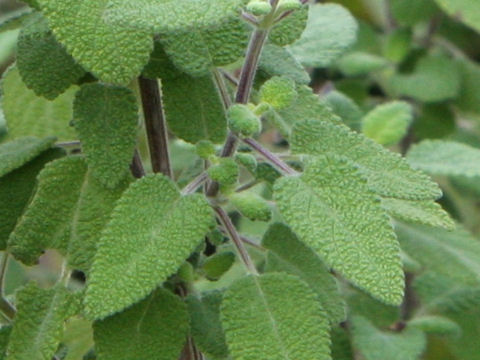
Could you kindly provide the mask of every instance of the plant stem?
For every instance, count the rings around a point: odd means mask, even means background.
[[[135,149],[134,155],[132,161],[130,165],[130,169],[133,176],[138,179],[144,176],[145,176],[145,172],[140,155],[138,151],[138,149]]]
[[[8,320],[13,320],[15,315],[16,311],[15,307],[6,300],[4,296],[4,285],[7,268],[8,266],[9,254],[6,250],[2,256],[0,267],[0,310],[3,314]]]
[[[221,95],[224,104],[227,109],[231,106],[232,101],[224,80],[224,76],[218,69],[214,69],[213,72],[214,78]]]
[[[208,174],[205,172],[203,172],[195,178],[181,190],[182,195],[187,195],[193,193],[208,179]]]
[[[153,171],[156,173],[160,172],[169,177],[173,177],[172,176],[168,146],[168,139],[166,122],[163,110],[161,95],[158,81],[145,78],[140,75],[139,82],[147,134]]]
[[[227,213],[220,207],[213,207],[218,216],[219,220],[225,229],[231,239],[248,271],[254,275],[258,275],[256,268],[241,238]]]
[[[269,162],[280,170],[287,175],[297,175],[298,173],[282,160],[274,154],[253,139],[249,138],[245,138],[247,139],[243,139],[243,142],[251,147],[265,158]]]

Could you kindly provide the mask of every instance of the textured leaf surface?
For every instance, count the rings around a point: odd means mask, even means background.
[[[22,214],[30,199],[36,183],[36,178],[39,171],[43,168],[45,164],[63,155],[64,151],[58,148],[47,150],[34,159],[17,169],[7,174],[0,178],[0,249],[5,249],[10,234],[14,229],[18,219]]]
[[[114,206],[115,202],[121,195],[127,184],[126,179],[121,186],[111,190],[105,188],[89,174],[86,163],[82,157],[72,156],[48,164],[38,177],[38,189],[30,205],[9,240],[9,248],[13,255],[18,259],[27,264],[33,264],[44,249],[55,248],[68,256],[70,268],[78,268],[84,271],[88,270],[94,254],[100,231],[105,225]]]
[[[50,26],[57,40],[64,45],[69,53],[85,68],[105,82],[120,84],[127,84],[134,76],[138,75],[148,60],[153,47],[153,38],[148,31],[135,28],[125,28],[111,21],[108,17],[107,8],[112,0],[84,0],[80,1],[74,0],[38,0],[42,12],[48,20]],[[135,6],[141,6],[138,2],[135,2]],[[122,0],[118,2],[128,2]]]
[[[86,311],[89,317],[98,319],[119,311],[143,298],[180,267],[182,263],[194,250],[208,230],[212,221],[211,210],[203,196],[196,194],[181,197],[173,182],[159,174],[145,177],[133,183],[119,200],[112,214],[111,220],[103,232],[91,271],[85,301]],[[110,282],[112,278],[116,279],[115,283]]]
[[[416,260],[426,268],[463,283],[474,284],[478,285],[480,278],[480,242],[463,229],[458,229],[454,231],[450,231],[424,226],[417,226],[398,223],[396,229],[402,247],[412,258]]]
[[[152,360],[169,360],[178,358],[184,345],[188,330],[188,314],[185,304],[175,295],[164,289],[160,288],[147,298],[122,312],[94,323],[94,334],[96,354],[99,360]]]
[[[162,82],[162,88],[163,92],[166,116],[169,127],[177,136],[184,140],[192,143],[196,143],[200,140],[209,140],[215,143],[219,143],[223,141],[226,135],[227,125],[225,110],[220,94],[211,76],[196,78],[191,77],[187,75],[182,75],[175,79],[169,79]]]
[[[50,136],[56,136],[60,141],[75,140],[75,134],[69,123],[72,118],[72,104],[74,95],[78,88],[73,86],[53,101],[49,101],[44,98],[36,96],[34,92],[26,87],[21,78],[17,68],[11,68],[4,76],[2,80],[2,91],[3,95],[1,102],[8,128],[8,138],[12,139],[25,136],[35,136],[39,137]]]
[[[51,137],[41,139],[30,137],[25,137],[13,141],[0,144],[0,177],[1,177],[18,168],[25,164],[52,146],[56,139]]]
[[[451,231],[455,228],[455,224],[447,212],[436,202],[429,200],[425,200],[415,201],[391,198],[382,198],[382,206],[391,216],[407,222],[412,222],[437,227],[441,227]]]
[[[281,76],[292,80],[300,84],[307,84],[311,81],[309,75],[302,66],[287,49],[281,47],[273,44],[267,44],[263,48],[259,63],[258,75],[268,77]]]
[[[216,358],[222,359],[228,357],[228,350],[223,329],[220,320],[220,305],[222,301],[222,293],[219,291],[213,291],[202,294],[200,299],[193,295],[188,296],[186,300],[190,315],[191,333],[196,344],[201,351],[207,355]]]
[[[88,84],[83,86],[76,95],[74,106],[74,124],[82,144],[82,149],[86,156],[87,162],[94,176],[106,186],[112,188],[116,186],[126,175],[129,171],[129,166],[132,159],[136,143],[136,134],[138,118],[138,110],[135,96],[131,90],[124,88],[107,86],[102,84]]]
[[[285,46],[294,42],[300,38],[305,29],[307,25],[307,20],[312,13],[311,12],[309,16],[309,7],[305,5],[300,9],[296,10],[273,27],[269,34],[268,38],[271,43],[280,46]]]
[[[3,325],[0,329],[0,358],[1,360],[5,360],[6,358],[6,352],[12,328],[12,326],[7,325]]]
[[[452,141],[432,140],[426,140],[412,147],[408,153],[407,158],[412,167],[417,168],[433,175],[458,176],[458,175],[470,177],[480,176],[480,150],[472,147],[468,145]]]
[[[221,308],[221,318],[230,352],[233,359],[251,360],[286,360],[291,359],[304,360],[330,360],[330,346],[328,318],[321,308],[315,295],[304,282],[293,276],[284,274],[271,273],[256,277],[249,276],[236,281],[225,293]]]
[[[33,283],[29,283],[20,291],[16,294],[18,311],[15,317],[15,320],[7,350],[7,360],[51,360],[57,349],[63,334],[64,322],[71,312],[70,306],[71,296],[65,288],[58,286],[48,290],[42,289]]]
[[[361,122],[363,115],[363,113],[359,106],[355,102],[355,101],[343,93],[335,90],[328,93],[325,97],[327,104],[331,107],[335,114],[339,116],[347,126],[354,130],[360,131],[361,127]]]
[[[365,116],[362,121],[362,132],[368,137],[383,145],[392,145],[398,143],[406,134],[409,126],[413,119],[413,109],[407,102],[395,101],[381,105],[379,105],[367,114]]]
[[[365,179],[353,164],[341,158],[332,156],[322,156],[310,161],[301,177],[287,177],[277,180],[274,188],[277,205],[282,215],[301,240],[316,251],[326,263],[350,281],[376,298],[390,304],[401,304],[404,282],[398,243],[387,215],[381,207],[378,199],[368,186]]]
[[[475,30],[480,33],[480,3],[475,0],[436,0],[436,3],[447,13],[452,16],[461,21]]]
[[[429,177],[419,171],[413,170],[401,156],[387,150],[380,145],[360,134],[354,133],[344,126],[318,121],[305,121],[296,123],[291,136],[291,151],[298,154],[319,155],[327,153],[332,153],[346,157],[357,165],[362,173],[366,177],[371,188],[381,196],[410,200],[421,200],[434,199],[441,196],[441,190]]]
[[[91,322],[80,317],[74,317],[69,320],[66,325],[62,342],[68,350],[67,355],[63,360],[76,360],[83,359],[83,357],[94,345],[92,325]]]
[[[409,321],[408,326],[416,328],[428,334],[445,335],[457,335],[457,336],[461,333],[461,329],[458,324],[451,320],[445,317],[439,316],[433,316],[424,316],[416,317]]]
[[[78,80],[85,72],[55,39],[43,17],[36,15],[22,30],[19,36],[17,46],[17,66],[21,76],[27,87],[31,89],[39,96],[43,96],[48,99],[52,100],[62,93]]]
[[[332,324],[345,320],[345,314],[344,303],[340,296],[338,287],[334,278],[329,272],[327,268],[316,254],[299,240],[289,227],[281,223],[275,223],[268,229],[263,238],[262,245],[271,251],[267,253],[266,272],[280,272],[284,271],[299,277],[309,285],[312,290],[316,293],[323,308],[328,314]]]
[[[306,28],[299,40],[292,44],[289,49],[292,53],[304,66],[319,67],[325,67],[329,65],[353,44],[356,40],[357,24],[355,20],[347,10],[341,6],[336,4],[319,4],[310,6],[308,21]]]
[[[426,340],[423,332],[415,328],[407,328],[398,333],[385,331],[381,331],[373,326],[366,318],[357,316],[353,318],[353,341],[354,345],[366,360],[409,360],[418,359],[426,347]]]

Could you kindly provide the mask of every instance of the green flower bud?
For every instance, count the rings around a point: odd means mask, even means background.
[[[180,267],[177,273],[178,277],[184,281],[184,282],[189,283],[193,282],[195,277],[194,273],[194,269],[191,263],[187,261],[185,261]]]
[[[240,165],[246,168],[249,172],[254,173],[257,167],[257,161],[256,159],[253,155],[244,153],[237,153],[235,156],[235,161]]]
[[[208,174],[212,180],[217,181],[221,185],[225,186],[229,186],[234,185],[237,181],[239,173],[239,169],[237,164],[234,159],[230,158],[219,158],[219,164],[212,166],[207,170]]]
[[[207,140],[202,140],[196,143],[196,151],[197,155],[203,159],[208,159],[210,156],[215,154],[215,149],[214,144]]]
[[[290,79],[279,77],[274,77],[264,83],[260,90],[260,97],[262,102],[270,104],[273,108],[278,109],[283,109],[291,105],[296,98],[298,94],[297,94],[294,81]]]
[[[231,195],[230,199],[232,203],[237,209],[243,215],[249,219],[255,221],[269,221],[272,215],[270,206],[268,204],[265,199],[254,193],[243,192]]]
[[[233,264],[235,260],[235,255],[232,251],[228,251],[215,254],[206,259],[203,265],[202,269],[206,277],[210,280],[217,280],[225,273],[230,269]]]
[[[268,14],[272,11],[272,7],[269,1],[264,1],[254,0],[250,2],[249,2],[246,7],[246,11],[256,16],[263,16]]]
[[[261,130],[261,121],[255,114],[247,105],[239,104],[235,104],[229,108],[227,114],[229,126],[232,132],[247,137],[249,137],[256,133],[259,133]]]

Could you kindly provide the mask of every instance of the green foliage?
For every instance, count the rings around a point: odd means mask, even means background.
[[[480,32],[480,5],[477,1],[473,0],[463,0],[459,1],[449,0],[435,0],[440,7],[446,12],[450,15],[460,19],[463,22],[474,29],[478,32]]]
[[[270,32],[269,41],[273,44],[280,46],[285,46],[294,42],[301,37],[305,29],[309,27],[307,20],[311,15],[308,6],[304,6],[299,10],[295,11],[288,17],[283,21],[276,24]],[[281,6],[282,0],[279,1],[279,6]]]
[[[259,74],[267,77],[274,76],[279,76],[291,79],[292,80],[299,84],[308,84],[310,81],[310,76],[288,50],[279,46],[272,44],[267,44],[264,48],[259,63]]]
[[[327,316],[318,303],[315,295],[304,282],[293,276],[276,273],[271,273],[259,276],[250,276],[239,279],[226,291],[221,307],[221,318],[231,356],[235,358],[248,360],[307,359],[331,359],[329,349],[330,341],[328,333],[329,327]],[[296,294],[303,294],[299,298]]]
[[[3,76],[2,83],[2,95],[1,103],[7,123],[8,131],[8,138],[13,139],[25,136],[35,136],[40,137],[51,136],[55,136],[60,140],[73,140],[76,138],[73,129],[68,125],[72,117],[72,110],[71,105],[77,88],[73,86],[53,101],[49,101],[44,98],[36,96],[34,92],[26,87],[21,78],[17,68],[13,67]],[[18,106],[19,103],[24,106]]]
[[[218,164],[210,167],[208,170],[208,174],[211,179],[215,181],[224,186],[228,187],[236,183],[239,175],[239,170],[238,166],[234,160],[230,158],[220,158]]]
[[[102,360],[128,360],[132,359],[145,360],[155,359],[164,360],[176,359],[180,354],[188,331],[188,314],[185,304],[175,295],[165,289],[159,288],[147,298],[122,312],[94,323],[94,335],[97,357]]]
[[[228,123],[230,130],[236,134],[241,135],[247,137],[253,136],[261,131],[261,121],[257,116],[247,105],[239,104],[234,104],[229,108],[227,113]]]
[[[243,192],[241,193],[237,193],[230,196],[230,199],[232,203],[240,212],[243,216],[253,221],[257,220],[260,221],[269,221],[272,216],[272,211],[268,203],[260,196],[253,193],[247,192]]]
[[[282,215],[303,242],[314,249],[326,263],[356,285],[386,303],[398,305],[403,297],[403,275],[399,253],[399,246],[389,221],[377,198],[369,188],[366,181],[354,165],[345,159],[329,155],[312,159],[301,176],[281,178],[275,183],[275,199]]]
[[[389,64],[387,60],[379,56],[373,55],[368,53],[360,52],[352,52],[343,56],[337,61],[337,65],[342,73],[349,76],[355,76],[367,74],[371,72],[380,70],[384,68]]]
[[[132,184],[117,202],[110,221],[103,231],[91,270],[85,300],[85,311],[90,318],[99,319],[120,311],[148,295],[153,289],[179,268],[185,258],[193,252],[211,225],[211,210],[203,197],[197,194],[185,196],[180,195],[173,182],[160,174],[148,176]],[[110,281],[113,276],[116,280],[114,287]]]
[[[443,335],[452,335],[457,336],[461,334],[461,329],[458,324],[451,320],[447,318],[440,316],[424,316],[422,317],[417,317],[408,322],[408,326],[416,328],[428,334]]]
[[[235,253],[228,251],[224,252],[221,252],[213,255],[207,258],[203,264],[202,269],[205,274],[206,278],[214,281],[219,279],[226,272],[230,269],[233,264],[235,260]]]
[[[127,174],[136,143],[136,133],[138,117],[138,111],[135,97],[131,91],[124,88],[107,86],[100,84],[88,84],[82,86],[76,95],[73,107],[74,125],[82,144],[82,149],[86,156],[86,160],[93,174],[101,183],[110,188],[114,188]]]
[[[265,82],[260,90],[260,100],[270,105],[275,109],[283,109],[288,107],[296,100],[297,94],[294,81],[290,79],[286,78],[278,77],[274,77],[269,80]]]

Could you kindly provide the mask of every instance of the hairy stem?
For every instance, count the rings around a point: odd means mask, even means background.
[[[6,273],[8,265],[9,253],[5,251],[2,256],[0,267],[0,310],[3,314],[8,320],[13,320],[16,312],[15,308],[10,302],[5,299],[4,292],[4,286]]]
[[[287,175],[297,175],[298,173],[282,160],[274,154],[253,139],[249,138],[245,138],[247,139],[243,139],[243,142],[259,153],[261,155],[270,163]]]
[[[216,213],[220,222],[223,226],[231,239],[247,269],[250,273],[254,275],[258,275],[256,268],[241,238],[231,220],[227,213],[220,207],[213,207]]]
[[[203,185],[208,178],[208,174],[205,172],[203,172],[195,178],[181,190],[182,195],[187,195],[193,193],[202,185]]]
[[[164,114],[160,90],[157,80],[146,79],[146,78],[139,76],[139,83],[147,134],[149,146],[152,168],[155,173],[159,172],[171,178],[172,174],[168,145],[168,139],[166,122]]]

